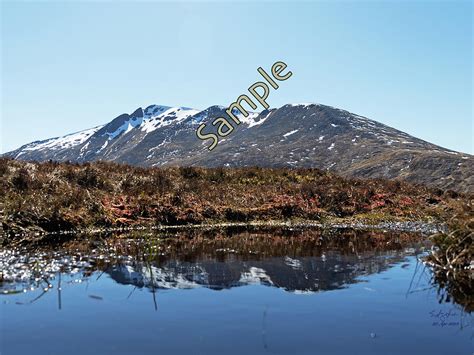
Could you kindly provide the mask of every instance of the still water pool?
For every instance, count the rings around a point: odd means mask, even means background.
[[[405,236],[382,235],[353,232],[328,235],[320,232],[243,232],[220,235],[198,235],[161,238],[122,235],[99,242],[73,242],[53,250],[46,248],[33,251],[17,250],[2,250],[1,259],[5,281],[1,285],[1,354],[279,354],[473,354],[472,317],[466,304],[460,304],[434,280],[430,272],[419,260],[429,246]]]

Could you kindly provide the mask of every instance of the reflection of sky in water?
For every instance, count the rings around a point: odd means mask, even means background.
[[[174,354],[261,354],[265,353],[288,354],[353,354],[401,354],[455,354],[472,352],[472,318],[461,311],[461,307],[448,303],[439,304],[437,295],[430,282],[430,275],[413,255],[414,250],[404,250],[352,255],[341,255],[330,251],[318,256],[292,256],[246,257],[231,255],[220,261],[207,255],[188,261],[170,258],[158,263],[151,263],[121,260],[120,266],[104,264],[89,274],[73,273],[58,274],[33,291],[2,296],[2,352],[6,354],[109,354],[153,353]],[[432,315],[451,311],[450,323],[440,326]],[[43,287],[49,283],[51,287],[43,294]]]

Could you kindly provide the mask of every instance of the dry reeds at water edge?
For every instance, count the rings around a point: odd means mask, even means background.
[[[463,210],[458,213],[450,219],[448,223],[449,227],[449,232],[445,233],[437,233],[431,236],[431,238],[436,246],[432,253],[426,259],[433,267],[453,273],[465,270],[473,270],[474,266],[473,254],[474,250],[473,240],[474,234],[474,215],[471,202],[464,206]]]
[[[438,293],[449,301],[450,297],[455,297],[463,306],[466,312],[472,312],[474,309],[474,259],[473,261],[474,249],[473,241],[474,233],[474,216],[471,203],[468,203],[463,210],[454,216],[449,222],[449,232],[435,234],[431,237],[435,246],[432,251],[424,260],[433,268],[433,281],[439,286]]]

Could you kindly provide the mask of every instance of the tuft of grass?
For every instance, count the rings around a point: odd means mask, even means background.
[[[474,251],[474,212],[472,208],[472,204],[469,202],[448,221],[449,229],[449,233],[438,233],[431,236],[434,243],[437,248],[427,259],[432,265],[439,269],[449,271],[457,271],[470,270],[472,266]]]

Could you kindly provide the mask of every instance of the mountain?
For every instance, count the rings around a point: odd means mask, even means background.
[[[401,179],[430,186],[466,192],[474,192],[474,156],[449,150],[427,142],[375,121],[334,107],[318,104],[288,104],[276,109],[265,110],[260,113],[251,113],[248,117],[238,116],[242,123],[229,135],[221,140],[214,150],[208,151],[209,142],[200,140],[196,136],[196,129],[202,123],[207,123],[207,132],[215,117],[228,117],[223,106],[212,106],[202,111],[189,108],[152,105],[144,109],[139,108],[131,114],[122,114],[107,124],[65,136],[30,143],[4,155],[17,159],[28,160],[49,160],[81,162],[104,160],[143,166],[167,166],[171,165],[217,167],[215,166],[312,167],[330,170],[348,177]]]

